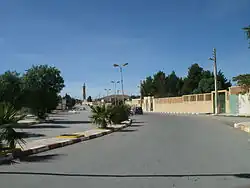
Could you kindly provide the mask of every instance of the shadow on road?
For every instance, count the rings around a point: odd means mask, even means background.
[[[144,123],[146,122],[138,121],[133,121],[133,123],[142,124],[140,123]]]
[[[35,133],[25,132],[19,132],[19,135],[23,138],[30,138],[39,137],[43,137],[46,135],[44,134]]]
[[[231,173],[222,173],[202,174],[89,174],[69,173],[60,173],[40,172],[14,172],[4,171],[0,171],[0,174],[9,175],[28,175],[49,176],[53,176],[72,177],[83,177],[102,178],[178,178],[189,177],[187,178],[196,177],[227,177],[246,178],[246,179],[250,178],[250,173],[235,173],[237,174]]]
[[[139,130],[136,129],[125,129],[117,131],[118,132],[134,132]]]
[[[77,121],[63,120],[51,120],[53,121],[49,121],[46,123],[55,124],[87,124],[92,122],[90,121]]]
[[[19,125],[13,128],[20,129],[34,129],[49,128],[68,128],[68,126],[56,125],[43,124],[41,125]]]
[[[21,158],[20,157],[20,162],[46,162],[60,158],[60,157],[64,155],[62,154],[49,154],[45,155],[33,155]]]
[[[131,124],[130,127],[138,127],[145,126],[143,124]],[[137,123],[136,121],[135,123]]]
[[[65,156],[65,154],[49,154],[45,155],[33,155],[20,158],[16,160],[16,159],[9,161],[7,161],[1,164],[2,165],[11,165],[20,164],[20,162],[49,162],[53,160],[59,159],[61,156]]]

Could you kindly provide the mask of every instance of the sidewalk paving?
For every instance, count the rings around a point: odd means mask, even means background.
[[[250,131],[250,122],[239,122],[241,123],[236,123],[234,124],[234,128],[236,128],[249,133]]]
[[[127,121],[126,121],[119,125],[110,125],[109,128],[111,129],[93,129],[82,132],[69,133],[69,138],[67,138],[67,136],[63,137],[59,136],[51,138],[42,139],[30,141],[28,142],[24,145],[18,145],[17,148],[21,148],[22,152],[13,153],[12,155],[9,155],[4,158],[0,158],[0,164],[5,161],[8,160],[8,161],[18,157],[26,156],[35,154],[65,146],[73,144],[91,139],[103,136],[112,132],[120,130],[132,124],[132,120],[131,119]],[[80,135],[80,137],[72,137],[72,135]]]
[[[244,117],[248,118],[249,117],[250,119],[250,115],[248,114],[242,115],[244,114],[232,114],[226,113],[222,113],[220,114],[216,114],[218,115],[212,114],[210,115],[215,116],[219,116],[232,117]]]

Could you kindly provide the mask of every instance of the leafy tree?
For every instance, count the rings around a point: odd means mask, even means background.
[[[93,97],[89,96],[88,95],[87,102],[92,102],[92,98]]]
[[[132,99],[136,99],[140,98],[140,95],[131,95],[129,99],[131,100]]]
[[[152,95],[156,92],[154,91],[155,89],[153,81],[153,78],[150,76],[146,78],[143,82],[141,86],[141,90],[142,96],[147,96]]]
[[[70,95],[66,94],[65,93],[65,97],[62,98],[66,99],[66,104],[67,108],[71,109],[76,103],[76,99],[72,98]]]
[[[241,86],[244,90],[244,92],[247,92],[249,90],[250,86],[250,74],[242,74],[240,75],[239,75],[233,78],[233,81],[237,82],[237,85]]]
[[[153,84],[154,88],[153,86],[154,89],[152,95],[153,93],[155,97],[165,97],[166,95],[166,76],[164,72],[160,71],[158,71],[153,77]]]
[[[182,86],[182,83],[180,82],[180,78],[177,77],[174,71],[172,71],[172,73],[166,77],[166,85],[165,83],[166,91],[167,94],[165,95],[169,97],[175,96],[178,96],[179,94],[179,90]]]
[[[218,89],[221,90],[227,89],[232,86],[231,82],[227,80],[227,79],[222,71],[220,70],[217,74]]]
[[[245,31],[248,41],[249,39],[249,45],[250,43],[250,25],[247,27],[243,28],[243,30]],[[250,49],[250,44],[249,47]]]
[[[194,91],[194,93],[208,93],[214,91],[215,87],[214,84],[214,74],[209,71],[204,71],[203,73],[203,77],[200,81],[198,86]],[[227,89],[231,86],[231,82],[227,80],[222,71],[220,70],[217,74],[217,86],[218,90],[222,90]]]
[[[0,102],[7,102],[13,105],[16,109],[20,109],[22,105],[23,101],[22,81],[21,80],[20,73],[8,71],[1,75],[0,76]]]
[[[183,94],[189,94],[193,93],[194,90],[198,87],[199,83],[202,78],[203,74],[203,68],[201,67],[196,63],[194,64],[193,64],[189,67],[188,71],[188,75],[187,76],[184,80],[183,86],[182,90]]]
[[[173,70],[169,75],[165,75],[165,73],[159,70],[153,77],[149,76],[142,84],[142,92],[141,90],[143,96],[147,96],[152,95],[156,97],[165,97],[165,96],[169,97],[180,96],[184,94],[203,93],[210,92],[214,90],[214,77],[212,72],[208,70],[205,70],[197,64],[192,64],[189,68],[187,77],[182,78],[177,76]],[[218,86],[218,90],[227,89],[231,86],[231,82],[227,80],[222,71],[219,71],[217,76]]]
[[[49,67],[48,65],[40,65],[36,66],[32,66],[32,68],[28,69],[24,75],[23,78],[25,97],[26,95],[25,105],[33,110],[34,113],[40,118],[45,118],[45,114],[50,111],[56,108],[57,104],[58,106],[59,99],[58,95],[64,86],[64,81],[60,74],[60,72],[57,68],[53,67]]]

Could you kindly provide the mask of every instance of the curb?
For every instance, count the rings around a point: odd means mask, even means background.
[[[16,158],[18,158],[35,154],[51,150],[62,147],[74,144],[85,141],[103,136],[123,129],[131,125],[132,123],[132,119],[127,120],[129,121],[125,121],[121,123],[125,125],[118,128],[115,128],[110,131],[103,132],[95,134],[88,136],[84,136],[77,138],[72,138],[67,140],[59,141],[55,143],[47,145],[43,145],[26,150],[23,151],[10,154],[9,158],[4,159],[0,159],[0,164],[1,164],[3,160],[5,161],[12,160]]]
[[[0,158],[0,164],[1,164],[5,163],[14,159],[13,154],[11,153],[9,154],[5,155],[7,156],[1,157]]]
[[[219,116],[224,117],[239,117],[250,118],[250,115],[236,115],[238,114],[234,115],[214,115],[213,113],[213,116],[216,116],[221,117]]]
[[[244,124],[244,122],[240,122],[242,123],[236,123],[234,124],[234,128],[239,129],[245,132],[250,133],[250,127]]]
[[[212,113],[204,113],[190,112],[148,112],[151,113],[165,114],[170,115],[208,115]]]

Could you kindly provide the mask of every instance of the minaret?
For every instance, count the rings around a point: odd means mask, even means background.
[[[84,101],[86,101],[86,87],[85,82],[82,88],[83,100]]]

